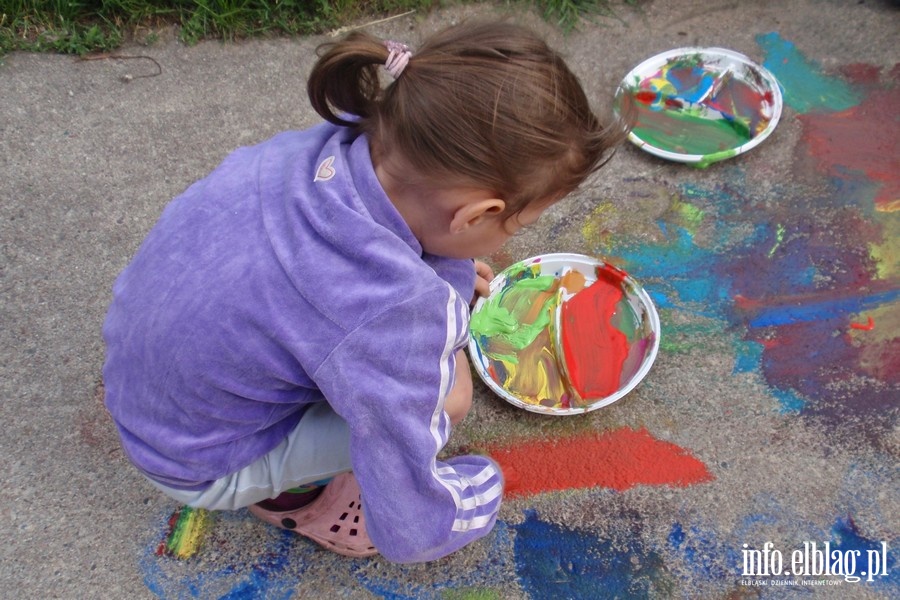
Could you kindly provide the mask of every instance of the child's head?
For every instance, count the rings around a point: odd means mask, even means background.
[[[384,42],[362,32],[352,33],[342,41],[323,46],[321,58],[312,71],[307,88],[315,111],[331,122],[360,127],[370,138],[375,160],[387,159],[404,166],[404,171],[416,174],[409,184],[437,187],[465,187],[488,191],[504,202],[503,214],[512,217],[536,202],[545,207],[569,193],[603,164],[613,146],[623,138],[626,128],[618,124],[605,128],[594,114],[579,82],[558,54],[532,31],[510,23],[466,23],[446,29],[430,38],[414,52],[403,73],[383,90],[379,82],[379,70],[389,56]],[[346,113],[359,117],[359,122],[345,120]]]

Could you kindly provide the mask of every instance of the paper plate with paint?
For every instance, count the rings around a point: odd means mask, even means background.
[[[629,393],[647,374],[658,353],[660,325],[658,315],[650,298],[640,285],[622,270],[591,257],[577,254],[547,254],[524,260],[505,269],[491,282],[489,298],[480,298],[473,309],[470,325],[469,353],[479,375],[494,392],[515,406],[534,412],[557,415],[580,414],[609,405]]]
[[[636,121],[628,139],[647,152],[666,159],[703,166],[744,153],[758,145],[772,133],[779,121],[782,109],[782,94],[777,81],[769,71],[740,53],[720,48],[682,48],[662,53],[643,62],[626,75],[616,92],[616,106],[620,108],[625,95],[631,98],[636,114]]]

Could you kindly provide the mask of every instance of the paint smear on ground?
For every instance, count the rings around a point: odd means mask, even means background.
[[[848,516],[836,520],[831,530],[832,538],[831,551],[839,553],[830,557],[831,562],[844,567],[843,575],[851,574],[861,578],[858,581],[886,591],[891,588],[896,590],[900,580],[900,573],[896,568],[898,552],[893,540],[873,540],[862,535],[852,517]],[[834,562],[835,555],[843,559]]]
[[[784,102],[801,114],[813,111],[842,111],[858,104],[860,100],[859,92],[854,89],[845,81],[823,74],[819,64],[806,58],[792,42],[784,39],[776,32],[758,35],[756,41],[765,54],[764,66],[774,74],[783,90]]]
[[[189,506],[182,506],[172,513],[168,522],[169,528],[164,539],[160,543],[157,549],[157,556],[170,556],[180,558],[189,558],[197,554],[201,546],[203,538],[213,522],[212,512],[201,508],[193,508]]]
[[[900,96],[897,91],[884,89],[873,92],[860,104],[839,112],[801,115],[800,119],[803,125],[803,140],[808,151],[817,162],[819,170],[833,177],[844,177],[854,172],[879,185],[874,200],[876,209],[887,212],[900,210],[900,139],[898,135],[900,120]]]
[[[784,412],[804,414],[835,428],[856,431],[861,439],[877,444],[894,426],[893,410],[900,384],[896,319],[890,316],[900,311],[900,291],[896,272],[898,263],[891,259],[891,233],[896,231],[897,214],[872,210],[870,188],[853,176],[851,180],[835,178],[825,193],[811,194],[798,183],[784,182],[777,195],[794,200],[785,203],[771,202],[764,193],[761,197],[739,177],[712,187],[684,185],[674,194],[698,209],[716,217],[704,225],[702,245],[678,213],[670,211],[658,224],[663,236],[661,243],[648,244],[642,239],[617,239],[610,254],[651,289],[657,306],[689,317],[690,327],[701,328],[720,323],[719,331],[735,331],[735,372],[759,371]],[[678,344],[669,316],[663,338]],[[872,316],[872,329],[852,328],[851,323],[868,325],[868,316]],[[691,345],[683,341],[678,348],[689,350]]]
[[[535,600],[558,600],[562,598],[628,598],[671,597],[673,584],[659,553],[645,547],[638,537],[630,539],[624,547],[600,536],[594,531],[573,529],[540,520],[534,511],[528,511],[524,522],[516,527],[515,550],[517,573],[528,598]]]
[[[623,428],[600,434],[553,440],[522,441],[506,446],[493,446],[486,449],[487,453],[501,465],[506,481],[505,494],[509,497],[528,496],[546,492],[570,489],[602,487],[623,491],[639,485],[665,485],[683,487],[712,480],[712,476],[703,462],[693,456],[686,450],[674,444],[656,439],[645,429]]]

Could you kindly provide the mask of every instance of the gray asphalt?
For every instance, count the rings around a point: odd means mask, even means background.
[[[741,539],[756,546],[773,539],[787,552],[809,540],[848,539],[848,530],[866,543],[898,543],[896,401],[878,400],[898,389],[895,371],[883,370],[850,381],[869,391],[841,396],[861,406],[879,402],[883,410],[858,417],[873,423],[871,440],[857,426],[828,422],[826,410],[783,411],[784,383],[762,367],[739,369],[734,344],[750,331],[720,314],[710,316],[691,303],[663,307],[664,330],[673,333],[645,383],[623,401],[577,421],[525,414],[477,386],[475,417],[457,433],[456,446],[630,427],[680,447],[706,465],[713,478],[706,483],[554,492],[508,501],[495,534],[439,563],[404,568],[379,560],[349,562],[267,527],[243,512],[217,517],[198,556],[181,561],[155,555],[175,505],[154,491],[125,461],[102,405],[101,369],[104,353],[100,330],[114,281],[168,201],[238,148],[319,121],[305,98],[305,79],[324,36],[185,46],[168,30],[153,45],[128,45],[117,54],[153,58],[82,60],[67,56],[14,53],[0,59],[0,467],[0,598],[377,598],[784,597],[887,598],[898,592],[896,575],[833,587],[771,589],[740,584]],[[608,109],[614,87],[633,66],[655,53],[688,45],[729,47],[762,62],[765,57],[757,36],[777,31],[829,76],[842,77],[848,65],[872,65],[895,96],[900,18],[892,3],[873,1],[702,2],[655,0],[617,8],[617,18],[598,18],[567,37],[529,12],[513,12],[512,18],[534,26],[565,54],[600,111]],[[812,207],[814,228],[825,222],[814,203],[829,193],[835,173],[811,175],[799,113],[789,106],[774,136],[749,153],[703,171],[663,161],[625,145],[597,179],[549,213],[535,229],[489,259],[496,269],[531,255],[560,251],[611,254],[640,277],[641,265],[616,240],[660,243],[659,222],[673,222],[671,196],[692,186],[727,194],[740,184],[755,191],[756,209],[785,201],[785,185]],[[506,15],[502,8],[478,5],[446,8],[368,26],[374,34],[415,43],[427,33],[462,18]],[[532,572],[535,524],[589,533],[581,563],[561,559],[551,571]],[[715,226],[726,221],[738,238],[760,223],[750,212],[741,217],[707,202],[695,252],[714,250]],[[879,308],[874,331],[854,329],[848,335],[882,335],[871,359],[896,366],[897,302]],[[897,212],[871,212],[871,199],[855,201],[848,186],[848,205],[866,205],[867,241],[877,245],[898,232]],[[668,279],[648,268],[643,281],[650,292],[667,289]],[[611,206],[604,230],[587,227],[598,206]],[[881,257],[892,290],[897,287],[896,257]],[[799,379],[792,392],[812,406],[816,400]],[[624,585],[605,578],[610,570],[632,573]],[[625,563],[603,562],[625,548]],[[791,212],[781,213],[791,242]],[[853,525],[840,529],[834,520],[849,517]]]

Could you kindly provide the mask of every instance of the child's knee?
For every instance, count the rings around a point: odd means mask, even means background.
[[[457,424],[463,420],[471,408],[473,399],[473,385],[469,363],[464,351],[459,350],[456,357],[455,382],[446,399],[444,409],[448,414],[453,425]]]

